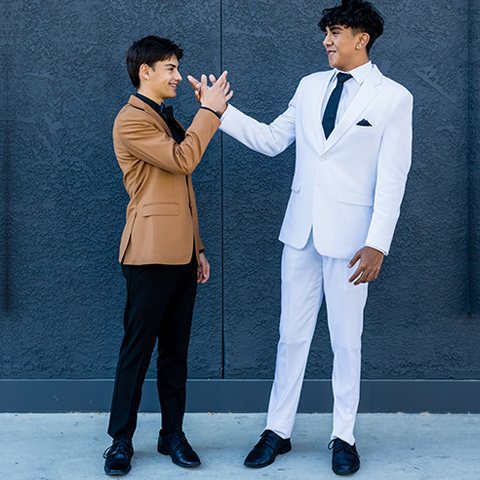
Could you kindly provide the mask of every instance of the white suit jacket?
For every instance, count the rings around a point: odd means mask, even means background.
[[[315,247],[320,254],[335,258],[351,258],[357,250],[367,245],[388,253],[399,213],[411,160],[413,97],[404,87],[386,77],[374,66],[345,113],[326,141],[322,125],[321,108],[327,86],[335,71],[314,73],[302,79],[286,111],[269,125],[258,122],[230,105],[222,117],[221,129],[255,151],[271,156],[279,154],[296,140],[296,164],[291,194],[279,238],[284,243],[298,249],[305,247],[312,227]],[[372,126],[356,125],[364,119]]]

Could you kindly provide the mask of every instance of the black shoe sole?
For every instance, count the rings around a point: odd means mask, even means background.
[[[360,464],[356,469],[343,473],[336,472],[332,467],[332,471],[337,475],[342,476],[347,476],[355,474],[360,468]]]
[[[104,467],[105,474],[111,476],[117,476],[124,475],[128,474],[131,470],[131,464],[127,469],[123,470],[111,470]]]
[[[174,458],[167,449],[159,445],[157,445],[157,451],[162,454],[165,455],[170,455],[173,463],[177,465],[178,466],[185,468],[192,468],[197,467],[201,465],[201,461],[195,462],[191,462],[187,464],[176,461]]]
[[[271,465],[275,460],[277,455],[280,454],[284,454],[289,452],[292,448],[291,444],[288,444],[280,449],[273,457],[270,461],[263,463],[253,463],[245,461],[244,465],[249,468],[262,468]]]

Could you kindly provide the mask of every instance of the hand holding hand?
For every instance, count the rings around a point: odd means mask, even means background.
[[[195,92],[195,96],[198,102],[201,103],[200,96],[200,92],[201,82],[197,80],[197,79],[190,75],[188,75],[187,78],[192,86]]]
[[[223,114],[227,107],[227,103],[233,95],[233,91],[230,91],[230,84],[226,81],[227,73],[226,70],[217,80],[214,75],[210,75],[211,87],[208,87],[206,75],[202,75],[200,82],[192,76],[188,75],[188,79],[195,91],[195,95],[198,101],[204,106],[212,109],[221,115]]]
[[[350,283],[354,282],[354,285],[358,285],[362,283],[367,283],[376,279],[377,278],[383,261],[384,255],[381,251],[371,247],[366,246],[356,252],[347,267],[351,268],[358,262],[359,262],[358,266],[354,273],[349,280]]]

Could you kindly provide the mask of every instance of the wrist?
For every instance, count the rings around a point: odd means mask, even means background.
[[[200,109],[204,109],[209,111],[216,115],[219,119],[221,116],[222,115],[218,112],[207,106],[202,105],[200,108]]]
[[[217,113],[218,113],[220,117],[224,114],[228,107],[228,103],[225,103],[223,107],[218,110],[217,109]]]

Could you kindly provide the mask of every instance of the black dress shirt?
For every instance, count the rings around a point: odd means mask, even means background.
[[[164,104],[159,105],[159,104],[147,97],[138,93],[134,95],[143,101],[157,112],[163,119],[166,123],[174,139],[177,143],[181,143],[185,138],[185,134],[184,130],[176,120],[173,116],[173,111],[172,107],[168,107],[168,109],[172,109],[171,116],[166,114],[165,110],[167,110]]]

